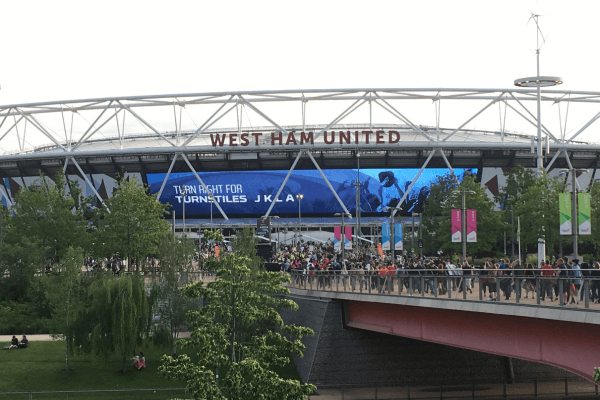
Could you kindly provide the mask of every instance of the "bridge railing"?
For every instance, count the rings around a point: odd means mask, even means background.
[[[319,395],[339,399],[366,399],[390,398],[412,400],[463,398],[467,399],[484,398],[531,398],[540,397],[544,399],[563,396],[591,396],[598,395],[598,384],[581,378],[566,378],[560,379],[524,378],[513,381],[505,380],[477,380],[458,382],[454,384],[411,384],[399,385],[395,383],[379,383],[370,387],[362,385],[343,384],[337,385],[318,385]],[[309,396],[308,399],[317,399],[317,396]]]
[[[432,298],[441,300],[452,299],[471,301],[489,301],[561,307],[575,307],[600,310],[600,276],[594,276],[599,270],[581,270],[582,276],[544,276],[539,274],[539,270],[471,270],[472,274],[450,275],[429,270],[405,270],[398,269],[393,273],[387,272],[383,274],[360,270],[340,271],[292,270],[290,287],[314,291],[320,291]]]

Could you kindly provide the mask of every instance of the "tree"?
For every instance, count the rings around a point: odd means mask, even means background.
[[[55,337],[62,335],[62,339],[65,340],[65,370],[69,372],[69,344],[71,340],[70,331],[70,325],[73,321],[75,317],[78,298],[80,294],[80,288],[81,268],[83,264],[83,250],[78,248],[69,247],[61,263],[60,270],[48,275],[42,275],[42,285],[45,289],[45,294],[50,305],[52,318],[50,321],[52,331]]]
[[[453,193],[457,191],[471,191],[475,194],[465,194],[466,209],[477,209],[477,224],[479,228],[477,234],[477,242],[467,244],[467,253],[476,254],[482,254],[494,252],[498,236],[503,229],[500,217],[494,210],[494,205],[473,175],[467,175],[459,185],[452,175],[448,174],[440,178],[431,186],[429,199],[423,214],[423,222],[426,227],[426,240],[424,240],[424,250],[430,252],[441,250],[447,254],[461,253],[461,243],[451,243],[451,209],[462,209],[462,195]]]
[[[10,236],[14,235],[18,239],[27,238],[31,241],[37,241],[44,253],[44,261],[54,260],[63,256],[70,246],[82,247],[85,239],[85,228],[86,222],[80,210],[75,207],[80,201],[81,191],[74,184],[69,187],[63,174],[61,170],[56,174],[53,185],[42,173],[40,179],[27,188],[21,188],[15,197],[15,202],[12,208],[12,216],[9,220],[9,229],[13,229]]]
[[[281,284],[290,280],[287,276],[262,270],[253,271],[247,266],[253,263],[248,256],[235,252],[226,256],[217,265],[217,280],[206,285],[201,282],[186,286],[183,293],[190,298],[204,298],[209,304],[188,315],[192,338],[179,341],[183,346],[193,346],[198,352],[198,360],[196,364],[185,354],[176,358],[165,356],[159,370],[164,377],[186,381],[188,393],[195,399],[263,399],[267,398],[288,399],[303,399],[316,389],[313,385],[280,378],[274,369],[288,364],[293,353],[301,355],[305,347],[298,338],[314,333],[311,329],[283,323],[278,311],[282,309],[298,309],[293,301],[279,297],[290,292]],[[220,369],[222,378],[218,379]],[[278,332],[272,329],[277,326]]]
[[[149,195],[147,191],[135,178],[128,180],[118,180],[117,187],[113,196],[105,201],[106,207],[100,210],[100,221],[95,240],[96,246],[96,252],[99,256],[109,258],[116,254],[126,259],[133,259],[138,260],[148,255],[157,255],[160,239],[170,231],[170,224],[164,218],[168,205],[156,201],[156,195]]]
[[[526,184],[515,179],[515,184],[511,183],[512,178],[507,182],[508,190],[514,190],[514,186],[519,187],[514,192],[514,197],[508,203],[514,212],[514,219],[520,218],[521,232],[521,243],[525,251],[536,251],[539,238],[544,238],[548,255],[554,253],[559,242],[559,213],[558,194],[565,189],[565,184],[558,179],[552,179],[544,172],[535,177],[531,171],[521,177]],[[517,176],[523,175],[519,173]]]
[[[64,176],[60,170],[55,177],[54,182],[42,174],[38,180],[28,187],[21,188],[17,194],[10,213],[4,213],[4,237],[0,261],[10,273],[10,278],[4,282],[5,288],[1,291],[7,299],[23,301],[32,288],[31,281],[36,273],[40,273],[44,267],[60,260],[70,246],[79,247],[84,246],[87,239],[85,227],[86,222],[80,210],[75,208],[76,204],[81,204],[84,200],[80,198],[81,191],[73,184],[68,186]]]
[[[159,318],[152,338],[156,344],[167,344],[173,347],[173,353],[176,354],[176,343],[181,325],[185,325],[187,311],[198,309],[199,305],[198,299],[191,299],[183,296],[179,287],[180,283],[192,269],[192,262],[196,249],[193,240],[175,237],[171,232],[161,239],[159,246],[160,281],[154,284],[153,290],[155,301],[155,313]]]
[[[110,354],[116,353],[120,355],[123,363],[121,372],[126,373],[126,360],[134,354],[136,346],[141,345],[143,339],[147,336],[151,321],[150,309],[143,279],[134,275],[129,275],[115,278],[107,274],[100,273],[93,281],[80,309],[78,310],[74,324],[70,325],[71,348],[79,353],[106,357]]]

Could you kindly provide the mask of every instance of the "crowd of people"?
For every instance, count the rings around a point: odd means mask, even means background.
[[[600,302],[600,262],[582,263],[577,259],[559,258],[552,262],[548,260],[542,261],[538,267],[531,264],[520,265],[518,261],[500,260],[488,260],[480,265],[470,265],[467,261],[454,263],[450,259],[410,257],[399,256],[392,260],[389,256],[381,255],[374,249],[347,250],[343,261],[339,251],[334,251],[332,243],[301,243],[297,246],[278,250],[273,256],[273,262],[279,263],[284,272],[291,273],[296,285],[305,283],[316,289],[330,289],[334,282],[350,290],[373,290],[384,292],[394,291],[395,283],[399,292],[406,291],[412,293],[430,293],[434,295],[446,295],[449,290],[473,293],[475,280],[480,283],[484,296],[489,300],[495,300],[501,295],[508,301],[515,292],[524,298],[534,298],[538,292],[541,301],[556,301],[562,291],[564,304],[576,304],[584,299],[583,279],[587,277],[596,279],[590,280],[587,289],[589,299],[595,303]],[[424,279],[410,279],[410,277],[421,277]]]

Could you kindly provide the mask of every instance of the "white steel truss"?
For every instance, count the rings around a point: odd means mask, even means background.
[[[526,107],[537,102],[536,89],[366,88],[362,89],[338,89],[226,92],[103,98],[7,105],[0,107],[0,170],[7,165],[18,169],[20,162],[42,162],[49,159],[62,160],[65,173],[69,165],[75,166],[100,200],[98,193],[77,161],[90,157],[114,163],[119,158],[151,156],[164,156],[171,163],[158,195],[159,199],[176,162],[183,160],[209,194],[201,178],[202,170],[193,168],[189,157],[200,161],[204,155],[221,156],[228,160],[234,155],[248,156],[251,152],[257,160],[264,155],[286,152],[294,164],[284,164],[289,171],[267,212],[268,216],[303,154],[308,156],[334,194],[345,213],[350,214],[312,156],[319,153],[322,159],[332,152],[419,152],[428,157],[393,213],[398,210],[410,189],[435,155],[441,158],[445,166],[453,173],[452,158],[448,159],[446,152],[462,152],[486,150],[516,152],[536,160],[536,150],[543,149],[547,169],[563,158],[570,169],[576,152],[600,152],[600,143],[581,141],[582,137],[594,137],[595,122],[600,118],[600,92],[547,90],[542,91],[541,102],[545,108],[541,143],[537,138],[537,117]],[[254,127],[242,114],[249,112],[267,124]],[[447,126],[440,125],[441,103],[444,103],[444,120],[455,118]],[[421,109],[429,107],[435,117],[433,121],[427,121]],[[380,132],[389,132],[390,141],[380,142]],[[497,102],[500,108],[500,128],[494,106]],[[561,103],[566,103],[566,116],[561,114]],[[487,113],[493,114],[493,128],[487,117]],[[397,141],[391,141],[392,131],[399,136]],[[216,208],[228,219],[216,201]]]

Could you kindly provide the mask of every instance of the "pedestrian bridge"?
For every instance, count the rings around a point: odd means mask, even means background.
[[[515,291],[507,301],[503,295],[490,302],[484,292],[485,285],[479,277],[474,276],[472,293],[467,293],[464,282],[458,282],[457,290],[442,291],[442,296],[438,290],[418,291],[419,287],[437,287],[442,284],[452,288],[451,277],[429,276],[389,276],[381,279],[373,275],[329,275],[325,273],[314,276],[293,273],[289,289],[293,295],[341,300],[345,326],[390,334],[508,357],[549,364],[575,373],[589,380],[593,379],[594,367],[600,366],[600,352],[595,342],[600,333],[600,305],[595,303],[587,296],[576,304],[567,304],[563,286],[567,287],[567,282],[556,281],[557,300],[542,299],[530,291],[525,299],[525,292],[520,289],[523,282],[521,278],[514,277],[514,287]],[[596,288],[593,278],[585,278],[581,287],[585,294]],[[538,294],[541,290],[541,283],[536,276],[535,287]],[[500,279],[497,279],[497,293],[501,294]]]

